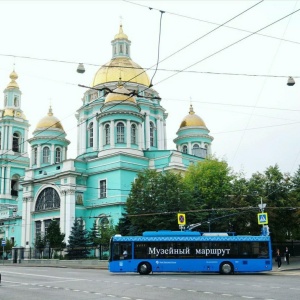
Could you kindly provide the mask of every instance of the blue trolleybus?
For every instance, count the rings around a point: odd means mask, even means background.
[[[152,232],[144,232],[142,236],[124,236],[116,235],[111,238],[110,245],[109,272],[137,272],[142,275],[157,272],[214,272],[224,274],[230,274],[246,272],[259,272],[272,270],[272,254],[270,236],[242,236],[226,233],[204,233],[193,231],[162,231]]]

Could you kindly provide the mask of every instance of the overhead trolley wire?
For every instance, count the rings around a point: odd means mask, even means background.
[[[177,73],[174,74],[156,83],[156,85],[165,81],[177,75],[183,71],[188,69],[208,59],[237,44],[248,38],[261,31],[277,23],[294,14],[300,10],[300,9],[298,9],[281,18],[269,24],[250,34],[242,38],[215,52],[196,62],[191,65],[188,66]]]
[[[180,14],[164,10],[166,14],[168,14],[180,17],[197,21],[204,23],[210,24],[213,25],[218,26],[221,24],[214,22],[205,20],[193,17]],[[260,33],[256,33],[257,35],[274,39],[282,41],[296,44],[300,45],[300,42],[295,41],[286,39],[284,39],[274,36],[264,34]],[[160,9],[152,7],[150,7],[146,5],[126,0],[121,0],[124,2],[134,5],[146,8],[152,10],[160,10]],[[249,33],[253,32],[248,30],[235,27],[227,25],[224,25],[223,27],[243,32]]]

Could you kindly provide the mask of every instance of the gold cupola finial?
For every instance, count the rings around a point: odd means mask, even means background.
[[[190,104],[189,114],[192,115],[196,113],[194,112],[192,104]]]
[[[120,24],[119,31],[119,33],[115,35],[114,39],[127,39],[128,41],[128,37],[125,33],[124,35],[122,24]]]
[[[18,78],[18,76],[16,72],[15,71],[14,69],[13,71],[10,75],[10,78],[11,80],[7,87],[9,89],[15,88],[19,88],[19,87],[16,81]]]
[[[53,116],[53,113],[51,105],[50,105],[48,113],[48,116]]]

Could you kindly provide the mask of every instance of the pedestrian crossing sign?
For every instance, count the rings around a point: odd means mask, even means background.
[[[186,220],[185,215],[186,214],[180,213],[177,214],[178,218],[178,224],[181,225],[185,225],[186,224]]]
[[[263,225],[269,224],[268,223],[268,217],[267,213],[258,213],[258,224]]]

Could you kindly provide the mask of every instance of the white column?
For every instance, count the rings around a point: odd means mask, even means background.
[[[149,121],[150,123],[149,113],[146,113],[145,124],[145,131],[146,147],[148,149],[150,149],[150,125]]]
[[[62,154],[61,152],[62,158],[61,156],[61,161],[63,161],[67,159],[67,147],[63,147],[62,150]]]
[[[65,233],[66,225],[66,193],[64,192],[63,191],[60,195],[61,202],[60,203],[60,229],[61,233]],[[67,242],[67,240],[64,241]]]
[[[127,138],[126,136],[127,140],[127,148],[130,148],[131,146],[131,127],[130,120],[127,120],[126,128],[127,130]]]
[[[94,116],[93,119],[93,140],[94,138],[93,143],[93,150],[96,150],[94,151],[98,150],[98,126],[96,118],[96,116]]]
[[[211,154],[211,144],[208,144],[207,153],[209,157]]]
[[[11,175],[10,173],[11,167],[9,166],[6,167],[5,178],[5,194],[9,195],[10,193],[10,179]]]
[[[30,155],[30,159],[31,157],[30,162],[30,168],[32,168],[33,164],[34,157],[33,153],[34,154],[33,148],[31,146],[30,149],[30,153],[31,151]]]
[[[11,148],[8,148],[9,140],[8,136],[9,134],[9,126],[5,126],[5,138],[4,136],[5,140],[4,150],[5,148],[5,150],[9,150]]]
[[[1,194],[4,194],[4,189],[5,183],[4,179],[5,181],[5,166],[3,165],[1,169]]]
[[[164,119],[163,126],[163,132],[164,146],[164,150],[167,149],[167,142],[166,127],[166,123]]]
[[[188,142],[188,154],[192,154],[192,149],[191,142]]]
[[[12,126],[8,126],[8,147],[7,149],[12,151],[12,140],[13,136],[12,135]]]
[[[164,131],[165,127],[165,120],[164,122],[163,118],[161,118],[161,124],[160,128],[161,136],[161,144],[162,148],[160,149],[164,150],[167,149],[167,143]]]
[[[138,126],[138,140],[139,150],[141,150],[145,147],[143,147],[144,143],[143,134],[143,127],[141,123]]]
[[[21,246],[24,246],[31,247],[33,241],[33,237],[31,235],[31,226],[33,226],[36,224],[32,224],[31,216],[31,212],[33,204],[33,198],[31,197],[25,197],[24,199],[23,197],[22,212],[22,219]],[[28,242],[28,245],[26,245],[26,242]],[[33,231],[33,236],[34,234],[34,229]]]
[[[22,153],[26,153],[28,149],[28,141],[27,143],[28,139],[28,128],[25,129],[24,142],[22,144]]]
[[[114,122],[112,119],[110,122],[110,142],[111,148],[115,147],[114,133],[115,131]]]
[[[78,120],[77,125],[78,123],[77,136],[77,151],[76,155],[80,155],[82,153],[80,152],[81,146],[81,125],[78,124],[80,124],[80,120]]]
[[[86,151],[87,143],[86,138],[87,132],[87,128],[85,119],[83,120],[82,121],[82,128],[81,145],[80,152],[81,154],[85,152]]]
[[[1,150],[4,150],[5,141],[4,143],[5,139],[5,126],[2,126],[1,131],[1,143],[0,147],[1,145]]]
[[[161,120],[159,116],[157,119],[157,123],[156,121],[157,125],[157,147],[159,150],[164,148],[162,146],[163,144],[163,142],[161,132],[162,134],[161,129]]]
[[[104,124],[100,123],[99,128],[99,150],[102,151],[103,149],[103,140],[104,134],[103,129],[103,125]]]
[[[41,165],[41,145],[38,145],[37,154],[37,167],[39,168]]]
[[[53,145],[52,143],[51,148],[50,163],[53,164],[55,160],[55,152],[54,143]]]
[[[75,218],[75,190],[74,190],[70,188],[70,189],[64,191],[65,193],[65,200],[66,204],[65,209],[65,241],[68,242],[68,241]]]

